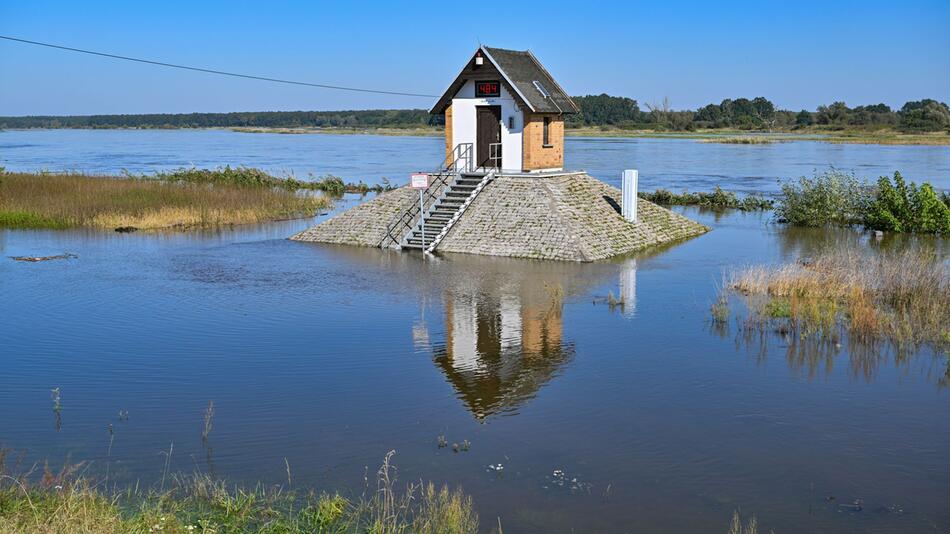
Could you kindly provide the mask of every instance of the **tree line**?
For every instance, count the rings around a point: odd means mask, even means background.
[[[700,129],[787,130],[815,127],[826,129],[871,128],[890,128],[911,132],[950,131],[950,109],[946,103],[930,99],[907,102],[897,111],[885,104],[863,105],[852,108],[840,101],[820,106],[815,110],[781,110],[765,97],[728,99],[693,110],[673,110],[668,100],[646,104],[643,110],[635,99],[602,94],[573,97],[581,112],[566,117],[567,127],[614,127],[624,129],[643,129],[685,131]],[[431,116],[423,109],[397,110],[297,111],[167,114],[0,117],[0,128],[303,128],[307,127],[356,128],[418,128],[444,125],[444,116]]]
[[[831,129],[886,127],[913,132],[950,131],[950,109],[947,104],[930,99],[907,102],[897,111],[884,104],[864,105],[851,108],[841,101],[818,107],[815,111],[803,110],[797,111],[776,109],[775,105],[765,97],[726,99],[717,104],[712,103],[695,110],[672,110],[667,98],[658,103],[647,103],[643,111],[636,100],[600,94],[573,98],[582,112],[567,118],[568,127],[595,126],[606,126],[684,131],[699,129],[742,129],[746,130],[799,129],[815,126]]]
[[[107,128],[299,128],[307,127],[370,128],[386,127],[403,128],[438,126],[444,123],[443,117],[430,116],[426,110],[416,109],[397,110],[308,111],[274,111],[252,112],[165,114],[92,115],[84,116],[38,116],[0,117],[0,128],[84,128],[88,129]]]

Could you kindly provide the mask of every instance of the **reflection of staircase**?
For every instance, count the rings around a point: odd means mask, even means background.
[[[422,249],[424,243],[426,251],[432,252],[488,181],[493,178],[494,172],[486,173],[459,173],[454,178],[444,189],[440,198],[433,203],[417,225],[407,233],[400,246],[406,249]]]
[[[441,171],[430,175],[429,187],[423,191],[421,207],[417,202],[401,213],[388,225],[386,234],[379,243],[380,248],[418,249],[432,252],[482,189],[495,175],[495,170],[473,169],[472,143],[465,143],[456,147]]]

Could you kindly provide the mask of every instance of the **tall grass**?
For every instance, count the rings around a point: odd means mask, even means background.
[[[286,534],[309,533],[372,533],[470,534],[478,531],[478,518],[472,507],[472,501],[460,491],[421,482],[397,489],[389,454],[378,475],[378,491],[368,496],[348,498],[336,493],[298,495],[279,487],[237,488],[202,474],[172,476],[169,488],[141,490],[136,488],[109,491],[89,480],[72,478],[75,468],[54,475],[47,470],[38,482],[31,482],[35,477],[4,473],[0,452],[0,531],[28,534],[48,534],[74,532],[93,534],[226,532],[231,533],[269,532]]]
[[[808,261],[774,266],[754,266],[733,272],[729,286],[732,290],[749,297],[759,297],[753,307],[762,318],[788,321],[789,328],[803,335],[817,334],[821,337],[834,338],[840,326],[854,339],[864,342],[888,341],[898,346],[919,346],[925,344],[941,349],[950,349],[950,264],[930,251],[917,249],[871,254],[852,247],[827,251]]]
[[[151,229],[253,223],[311,215],[329,204],[327,199],[273,187],[254,187],[237,183],[182,183],[131,177],[108,177],[73,174],[49,174],[3,173],[0,177],[0,228],[45,228],[58,229],[81,226],[99,228],[134,227],[140,229]]]

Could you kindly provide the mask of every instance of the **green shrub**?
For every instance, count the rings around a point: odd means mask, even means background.
[[[950,207],[937,194],[930,184],[925,183],[918,187],[913,183],[907,185],[899,172],[895,172],[893,183],[885,175],[879,179],[875,199],[869,204],[864,223],[867,228],[871,229],[898,232],[933,233],[950,234]]]
[[[870,199],[870,189],[851,175],[833,169],[821,174],[817,174],[812,178],[802,177],[796,182],[788,182],[782,185],[782,189],[776,210],[777,220],[799,226],[822,227],[830,224],[847,225],[861,224],[864,220],[864,214]]]

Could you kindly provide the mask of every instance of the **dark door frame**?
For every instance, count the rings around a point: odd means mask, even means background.
[[[496,155],[499,159],[493,164],[490,144],[495,143],[501,143],[502,128],[501,123],[501,105],[486,105],[484,106],[476,106],[476,144],[475,148],[476,160],[476,167],[501,167],[501,146],[498,147]]]

